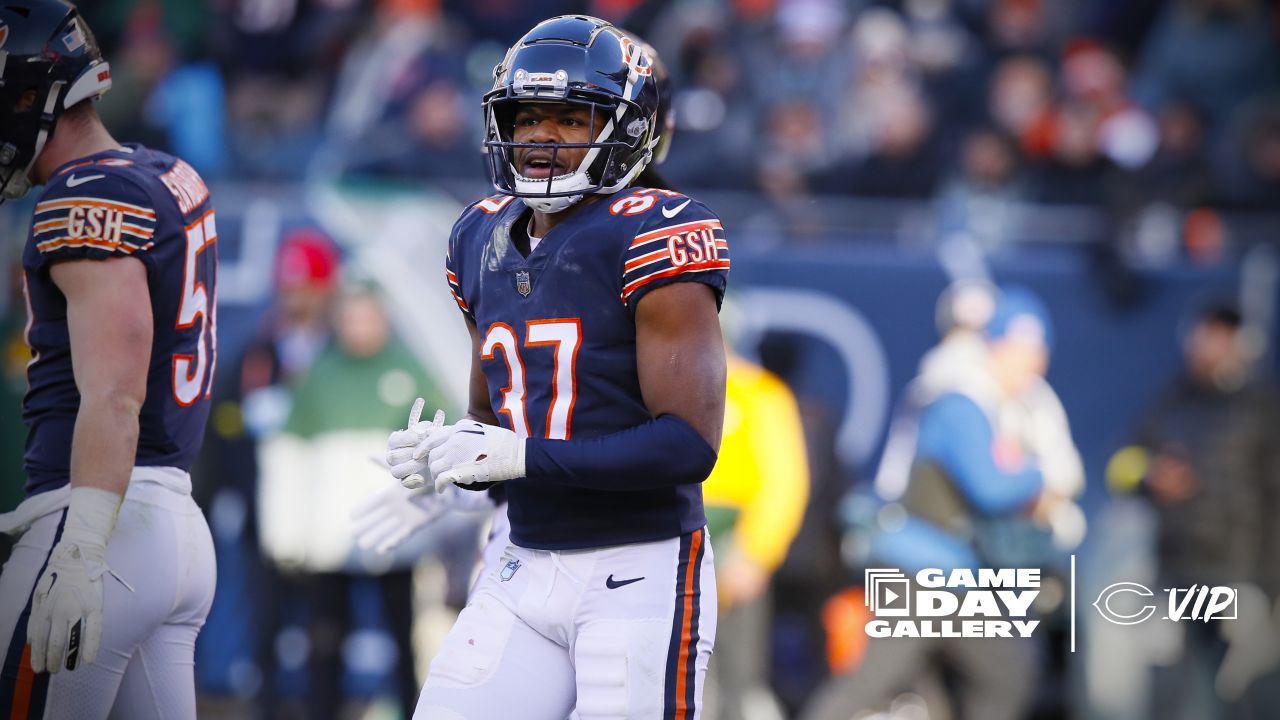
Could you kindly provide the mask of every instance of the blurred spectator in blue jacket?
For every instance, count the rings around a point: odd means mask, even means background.
[[[1079,543],[1083,533],[1083,516],[1069,499],[1083,490],[1083,473],[1060,404],[1043,383],[1053,336],[1047,309],[1035,295],[1022,288],[1004,288],[984,329],[985,349],[970,350],[972,343],[957,343],[948,356],[958,365],[952,372],[941,372],[934,363],[930,382],[938,393],[921,410],[913,462],[905,495],[879,512],[880,534],[871,542],[869,563],[876,567],[894,567],[911,574],[923,569],[1043,567],[1052,560],[1053,542],[1063,549]],[[957,700],[962,717],[1007,720],[1023,717],[1029,711],[1037,670],[1035,638],[902,638],[871,638],[858,669],[820,689],[804,717],[808,720],[844,720],[858,712],[879,709],[941,667],[957,675]]]

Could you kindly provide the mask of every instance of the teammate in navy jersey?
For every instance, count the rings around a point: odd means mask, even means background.
[[[216,356],[216,230],[208,190],[196,171],[179,159],[135,145],[120,145],[102,127],[93,102],[110,88],[111,74],[89,29],[72,5],[56,0],[6,0],[0,7],[0,184],[5,198],[22,197],[33,184],[43,184],[22,257],[29,316],[27,340],[32,350],[25,401],[27,501],[0,519],[0,529],[20,537],[0,577],[0,713],[11,717],[82,718],[194,718],[194,643],[212,602],[215,563],[208,527],[190,495],[189,469],[204,433]]]
[[[508,52],[484,101],[488,125],[486,150],[497,195],[473,204],[455,224],[446,260],[448,279],[472,335],[474,356],[468,418],[455,424],[417,423],[389,438],[388,462],[402,481],[479,489],[501,481],[508,495],[512,545],[480,583],[432,665],[416,714],[425,718],[566,718],[695,718],[715,631],[715,586],[699,486],[714,465],[724,413],[725,359],[716,311],[726,286],[729,255],[721,224],[701,202],[670,191],[633,185],[659,145],[658,94],[649,57],[641,46],[603,20],[575,16],[554,18],[535,27]]]

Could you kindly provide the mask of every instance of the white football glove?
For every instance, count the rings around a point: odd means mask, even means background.
[[[371,549],[379,553],[389,553],[420,529],[444,514],[449,509],[445,497],[422,489],[411,490],[398,483],[392,483],[383,489],[373,493],[361,500],[350,513],[357,545],[366,550]]]
[[[511,480],[525,476],[525,439],[502,427],[484,424],[471,420],[465,420],[448,427],[449,432],[434,434],[420,445],[415,452],[415,458],[427,457],[429,470],[437,491],[442,492],[451,484],[464,485]]]
[[[74,670],[82,663],[93,663],[101,642],[103,602],[102,576],[111,572],[105,562],[106,545],[114,526],[122,498],[118,493],[89,487],[75,487],[72,492],[62,539],[53,549],[46,568],[35,587],[27,637],[31,647],[30,661],[33,671],[54,673],[63,668]],[[131,592],[131,587],[120,580]]]
[[[358,503],[351,513],[356,542],[363,549],[371,549],[379,553],[390,553],[421,529],[450,511],[471,512],[493,508],[493,504],[483,492],[464,491],[455,487],[446,488],[444,493],[436,494],[429,488],[411,490],[398,483],[391,483],[385,488],[369,495]]]
[[[416,489],[426,485],[424,475],[427,468],[427,462],[415,456],[416,449],[434,433],[444,428],[445,416],[443,410],[437,410],[432,423],[420,422],[421,413],[425,402],[422,398],[418,398],[412,407],[406,429],[393,432],[389,435],[386,463],[389,467],[391,474],[407,488]]]

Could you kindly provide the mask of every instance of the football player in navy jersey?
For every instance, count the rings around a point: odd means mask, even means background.
[[[212,603],[215,559],[208,527],[192,498],[188,471],[204,434],[216,353],[216,233],[208,190],[196,171],[179,159],[136,145],[120,145],[102,127],[93,102],[110,87],[111,75],[91,32],[72,5],[60,0],[6,0],[0,7],[0,190],[6,198],[21,198],[33,184],[43,186],[23,254],[31,359],[24,402],[26,499],[14,512],[0,517],[0,530],[20,536],[0,578],[0,714],[17,718],[195,718],[194,642]]]
[[[497,482],[485,493],[461,490],[454,485],[439,493],[434,492],[434,486],[410,489],[393,480],[389,486],[365,497],[351,511],[357,542],[366,549],[389,553],[427,526],[450,511],[477,513],[494,512],[482,555],[482,569],[494,569],[509,541],[505,487]],[[675,129],[675,120],[671,99],[674,90],[669,72],[654,48],[638,36],[631,34],[633,40],[641,44],[648,55],[658,96],[655,123],[659,136],[654,145],[652,159],[636,179],[636,184],[642,187],[667,190],[673,189],[655,167],[665,161]],[[422,408],[416,407],[411,421],[416,422]]]
[[[700,202],[672,191],[635,185],[661,140],[655,117],[659,99],[650,59],[642,46],[609,24],[591,17],[565,16],[540,23],[513,47],[496,70],[494,89],[485,96],[487,158],[498,195],[473,204],[454,225],[446,261],[448,281],[474,339],[469,416],[456,424],[417,423],[389,438],[388,463],[404,483],[482,489],[501,482],[508,498],[512,545],[480,582],[433,663],[416,711],[420,718],[566,718],[694,718],[699,711],[703,680],[715,633],[715,585],[699,486],[715,463],[724,411],[725,359],[717,312],[727,281],[729,253],[720,221]]]

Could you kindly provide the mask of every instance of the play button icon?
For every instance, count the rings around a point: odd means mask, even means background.
[[[911,611],[911,586],[907,576],[898,570],[868,569],[866,573],[866,586],[868,607],[876,617],[895,616],[900,617],[909,616]]]

